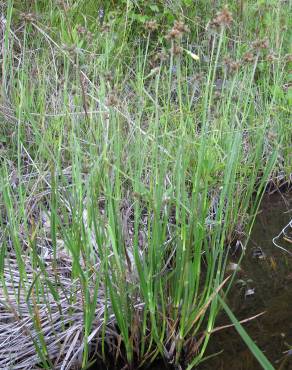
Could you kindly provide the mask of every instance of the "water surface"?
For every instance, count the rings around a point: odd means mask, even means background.
[[[264,315],[244,325],[245,329],[271,362],[275,368],[280,370],[292,369],[292,257],[274,246],[272,240],[289,222],[292,218],[292,197],[282,195],[264,196],[260,211],[255,223],[247,251],[241,265],[243,271],[237,276],[238,283],[233,287],[228,299],[228,303],[238,319],[244,319],[255,315],[266,310]],[[252,370],[263,369],[256,360],[235,330],[231,328],[215,333],[212,338],[208,350],[208,355],[223,350],[223,353],[201,364],[198,368],[204,370],[215,369],[230,370]],[[292,243],[288,239],[279,238],[279,244],[292,253]],[[217,323],[219,326],[230,323],[227,317],[222,314]],[[286,231],[291,234],[292,241],[292,228],[288,227]]]

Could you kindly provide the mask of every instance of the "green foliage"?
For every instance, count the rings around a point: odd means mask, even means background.
[[[106,345],[110,343],[124,361],[133,366],[150,362],[161,356],[174,363],[191,367],[203,359],[209,339],[207,335],[188,363],[183,364],[185,343],[214,327],[220,303],[216,297],[225,284],[226,247],[240,238],[236,231],[239,225],[247,232],[252,223],[247,214],[255,214],[267,181],[280,172],[288,173],[291,168],[291,131],[288,105],[292,97],[288,89],[287,36],[281,25],[288,22],[286,5],[279,6],[278,2],[230,1],[234,22],[223,25],[210,24],[223,3],[214,8],[209,1],[72,1],[8,1],[2,60],[1,110],[4,124],[0,125],[1,161],[1,228],[5,242],[0,254],[1,279],[0,300],[16,321],[30,328],[38,356],[32,366],[71,366],[75,355],[82,354],[82,368],[86,368],[98,342],[102,360],[107,361]],[[23,334],[17,331],[10,338],[11,348],[19,349],[18,336]],[[0,347],[0,368],[8,368],[6,353]],[[16,358],[17,366],[27,366],[25,356]],[[158,29],[150,31],[148,21],[157,21]],[[263,37],[270,39],[268,47]]]

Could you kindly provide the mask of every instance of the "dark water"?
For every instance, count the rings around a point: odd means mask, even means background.
[[[246,255],[241,264],[242,270],[235,279],[240,281],[233,288],[229,296],[228,302],[229,306],[240,320],[253,316],[266,310],[266,314],[243,325],[245,329],[271,362],[276,369],[282,370],[292,369],[292,257],[274,246],[272,240],[289,222],[292,218],[292,196],[288,198],[282,195],[274,195],[264,197],[260,213],[257,217],[250,240]],[[248,349],[235,330],[231,328],[215,333],[212,338],[208,350],[208,355],[224,350],[221,354],[201,364],[198,368],[204,370],[218,369],[227,370],[256,370],[262,368]],[[292,253],[292,243],[280,238],[278,243]],[[222,315],[219,319],[217,324],[222,325],[230,323],[228,319]],[[287,230],[290,234],[292,239],[292,228],[288,226]]]

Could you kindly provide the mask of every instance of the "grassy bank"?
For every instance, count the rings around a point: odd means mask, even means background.
[[[230,1],[228,9],[218,2],[210,1],[148,2],[114,1],[102,4],[82,1],[9,1],[2,4],[1,33],[1,168],[0,341],[0,368],[36,369],[39,364],[46,369],[85,369],[92,359],[99,357],[105,362],[115,360],[133,367],[151,362],[158,357],[190,369],[202,360],[220,305],[219,295],[227,288],[225,265],[230,247],[244,245],[264,189],[269,180],[283,179],[292,172],[289,74],[289,3],[284,1]]]

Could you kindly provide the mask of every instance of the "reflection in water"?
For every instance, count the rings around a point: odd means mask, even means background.
[[[277,370],[292,369],[292,261],[292,257],[273,245],[272,240],[292,218],[292,200],[279,195],[264,198],[260,213],[257,217],[246,254],[241,265],[241,271],[237,277],[237,283],[232,289],[227,302],[239,320],[247,318],[266,310],[264,315],[244,325],[246,330],[272,363]],[[213,335],[207,354],[218,352],[223,349],[223,353],[201,364],[198,369],[254,370],[262,369],[234,329],[227,329]],[[286,240],[281,239],[281,245],[292,252],[292,245],[288,237]],[[217,324],[221,325],[228,322],[227,318],[222,315]],[[245,294],[251,291],[255,294]]]

